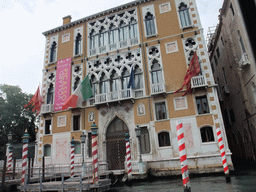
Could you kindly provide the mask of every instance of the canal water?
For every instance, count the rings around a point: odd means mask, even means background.
[[[196,176],[190,178],[191,190],[193,192],[256,192],[256,170],[252,171],[246,171],[235,173],[231,175],[231,183],[226,183],[225,176],[220,175],[210,176]],[[111,187],[111,192],[135,192],[139,191],[144,192],[184,192],[181,178],[163,178],[161,179],[155,179],[150,181],[134,182],[133,181],[132,185],[127,185]]]

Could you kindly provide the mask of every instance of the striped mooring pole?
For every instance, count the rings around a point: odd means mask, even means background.
[[[131,153],[130,148],[129,133],[127,133],[125,134],[126,148],[126,160],[127,166],[128,180],[129,178],[129,177],[132,171],[131,162]]]
[[[72,139],[70,143],[71,143],[71,158],[70,161],[71,159],[70,163],[71,177],[74,177],[74,150],[75,146],[74,137],[72,137]]]
[[[25,183],[25,179],[27,167],[28,165],[27,160],[28,152],[28,148],[29,134],[27,133],[27,129],[26,129],[24,134],[22,138],[23,140],[23,146],[22,161],[22,174],[21,185],[24,185]]]
[[[229,173],[229,170],[227,162],[226,155],[225,151],[224,144],[221,131],[220,128],[216,128],[217,133],[218,143],[220,150],[222,161],[223,166],[226,180],[227,184],[228,182],[232,182],[231,181]]]
[[[98,182],[98,157],[97,144],[98,130],[97,126],[94,121],[93,124],[91,127],[92,144],[92,152],[93,168],[93,184],[97,184]]]
[[[177,133],[178,142],[180,158],[181,166],[182,176],[183,182],[184,192],[191,192],[190,184],[189,179],[189,175],[187,159],[185,144],[184,133],[183,125],[181,121],[179,119],[176,123],[176,127]]]
[[[13,152],[13,148],[11,144],[10,144],[8,148],[9,148],[8,161],[7,171],[10,172],[12,171],[12,162]]]

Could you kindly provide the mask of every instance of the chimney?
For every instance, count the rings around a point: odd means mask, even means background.
[[[68,16],[63,17],[63,25],[65,25],[71,22],[72,17],[70,16],[72,15],[68,15]]]

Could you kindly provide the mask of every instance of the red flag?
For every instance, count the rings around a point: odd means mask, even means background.
[[[192,58],[188,69],[185,76],[183,84],[181,88],[174,93],[176,93],[182,90],[185,85],[186,85],[187,90],[185,92],[182,96],[186,95],[189,92],[191,92],[191,78],[195,76],[199,76],[198,75],[200,72],[200,66],[198,60],[198,56],[197,58],[196,50]]]
[[[29,102],[28,104],[24,105],[24,108],[28,108],[29,107],[33,112],[36,111],[38,112],[36,113],[39,113],[42,103],[42,98],[40,94],[40,90],[38,85],[38,88],[36,92]]]

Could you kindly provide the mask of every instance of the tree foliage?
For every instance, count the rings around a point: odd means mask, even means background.
[[[35,123],[36,117],[36,113],[26,109],[24,109],[23,105],[27,104],[33,95],[29,94],[23,93],[20,87],[16,86],[6,85],[0,85],[0,158],[4,157],[7,140],[7,134],[12,132],[13,138],[13,142],[21,142],[25,130],[26,128],[30,136],[30,141],[35,141],[35,131],[36,127]]]

